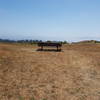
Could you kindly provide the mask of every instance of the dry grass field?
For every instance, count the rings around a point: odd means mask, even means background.
[[[62,49],[64,50],[62,52],[48,51],[37,51],[37,46],[27,46],[16,44],[6,44],[0,43],[0,100],[100,100],[100,44],[80,44],[64,45]]]

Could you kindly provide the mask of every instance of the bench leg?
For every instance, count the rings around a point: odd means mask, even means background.
[[[59,49],[59,46],[57,46],[57,51],[61,51],[61,46]]]
[[[58,45],[57,47],[57,52],[58,50]]]
[[[41,50],[43,50],[43,46],[41,46]]]

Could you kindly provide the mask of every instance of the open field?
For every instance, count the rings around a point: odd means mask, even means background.
[[[61,52],[47,51],[36,51],[38,47],[34,46],[27,46],[15,44],[6,44],[0,43],[0,100],[100,100],[100,44],[82,44],[64,45],[63,47],[63,51]]]

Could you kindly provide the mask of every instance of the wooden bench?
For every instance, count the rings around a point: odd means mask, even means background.
[[[50,42],[39,42],[38,44],[39,48],[40,46],[42,51],[44,46],[55,47],[57,48],[57,51],[61,51],[62,43],[54,42],[48,43]]]

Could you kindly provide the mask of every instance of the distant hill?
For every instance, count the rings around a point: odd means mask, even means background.
[[[74,42],[73,43],[83,44],[86,43],[84,44],[91,43],[100,43],[100,41],[94,40],[82,40],[84,41]]]

